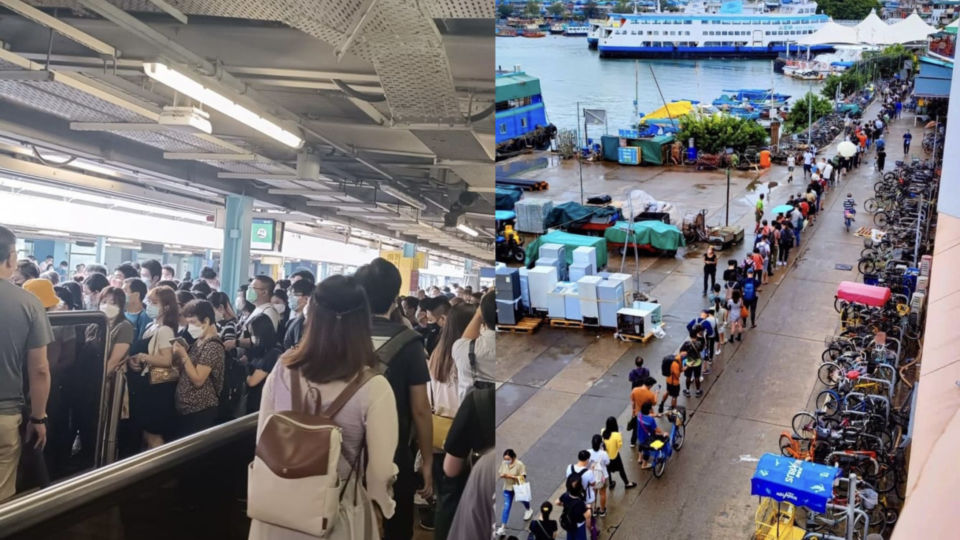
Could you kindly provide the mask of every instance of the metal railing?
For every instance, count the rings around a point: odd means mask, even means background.
[[[0,506],[0,537],[10,536],[72,510],[162,472],[167,471],[244,437],[255,435],[258,414],[252,414],[208,429],[81,475],[69,479],[45,489],[14,499]]]

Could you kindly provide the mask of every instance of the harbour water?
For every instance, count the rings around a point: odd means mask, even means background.
[[[581,107],[603,109],[607,111],[609,133],[616,133],[618,129],[630,127],[634,122],[635,60],[600,59],[596,50],[588,50],[586,39],[551,35],[540,39],[514,38],[496,38],[496,60],[498,68],[511,71],[515,66],[540,79],[548,120],[560,129],[577,129],[577,102]],[[822,83],[794,79],[773,72],[773,60],[706,59],[702,60],[639,60],[638,108],[641,114],[653,111],[663,105],[648,66],[652,66],[666,101],[692,99],[708,104],[718,97],[724,89],[751,88],[772,88],[795,99]],[[597,136],[604,130],[598,127]]]

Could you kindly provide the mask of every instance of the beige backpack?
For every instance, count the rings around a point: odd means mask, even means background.
[[[320,411],[321,401],[318,395],[312,412],[307,412],[306,398],[301,391],[302,378],[299,369],[291,369],[291,390],[293,411],[275,412],[268,417],[257,442],[255,458],[249,467],[248,484],[248,516],[253,519],[319,537],[328,537],[337,527],[341,514],[341,504],[351,504],[342,500],[352,478],[356,474],[353,490],[360,490],[365,444],[359,451],[345,480],[340,479],[337,471],[341,455],[342,431],[333,419],[360,388],[377,374],[372,370],[365,367],[347,386],[326,410]],[[358,495],[354,492],[353,505],[358,505]]]

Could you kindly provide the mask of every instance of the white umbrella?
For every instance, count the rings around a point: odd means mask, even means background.
[[[852,142],[848,141],[844,141],[838,144],[837,150],[839,154],[844,157],[847,158],[851,157],[857,153],[857,147]]]

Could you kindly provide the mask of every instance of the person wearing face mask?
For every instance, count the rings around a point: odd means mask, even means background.
[[[281,338],[285,336],[287,326],[291,316],[291,311],[288,306],[289,302],[289,297],[286,291],[278,288],[273,293],[270,300],[273,307],[278,313],[280,318],[276,327],[276,335],[278,338],[278,344],[282,345]]]
[[[180,373],[176,389],[176,408],[178,415],[177,437],[182,437],[198,432],[213,426],[217,420],[219,408],[219,398],[223,383],[225,350],[218,334],[214,309],[211,303],[205,300],[194,300],[184,306],[183,315],[187,324],[187,331],[194,340],[188,350],[176,341],[173,345],[173,356]]]
[[[152,259],[141,263],[140,276],[148,287],[148,289],[153,289],[162,278],[162,267],[159,261]]]
[[[94,273],[87,277],[83,283],[83,306],[85,310],[94,311],[99,309],[101,292],[109,286],[109,282],[105,275]]]
[[[302,337],[306,313],[305,313],[309,300],[315,289],[314,281],[306,279],[299,279],[293,282],[290,289],[289,308],[293,315],[288,323],[284,337],[283,346],[285,350],[296,346],[300,341]]]
[[[179,372],[173,368],[172,341],[179,329],[179,308],[174,291],[167,287],[157,287],[149,291],[145,311],[153,321],[144,333],[141,344],[146,350],[130,356],[128,360],[128,380],[137,382],[131,385],[131,416],[142,430],[144,443],[147,448],[155,448],[171,438],[174,431],[176,412],[174,408],[174,398]]]
[[[419,304],[419,309],[425,313],[426,319],[426,325],[418,330],[424,337],[424,344],[428,355],[432,353],[439,342],[443,327],[446,321],[447,315],[451,309],[450,301],[443,295],[436,297],[426,298]]]
[[[277,342],[275,333],[269,319],[265,317],[255,317],[250,322],[249,329],[251,336],[252,346],[246,350],[246,356],[241,361],[247,368],[248,375],[246,379],[247,389],[246,414],[257,412],[260,406],[264,382],[276,363],[283,351]]]
[[[275,281],[267,275],[257,275],[249,285],[245,292],[245,299],[256,307],[254,311],[244,324],[248,324],[250,320],[262,314],[268,316],[272,322],[276,332],[281,317],[271,301],[272,294],[275,289]],[[246,336],[240,340],[240,346],[245,347],[249,347],[249,336]]]
[[[516,484],[524,481],[526,474],[525,464],[517,458],[515,451],[511,449],[507,449],[504,453],[502,462],[498,470],[499,477],[503,479],[504,483],[503,491],[504,499],[504,505],[501,520],[501,524],[497,530],[496,535],[500,535],[504,534],[507,522],[508,522],[514,498],[514,487]],[[524,521],[529,520],[532,516],[532,510],[528,501],[522,501],[525,511],[523,517]]]
[[[134,329],[124,315],[123,308],[126,298],[121,288],[106,287],[96,293],[97,303],[94,307],[106,316],[106,328],[96,324],[89,325],[86,330],[84,347],[80,357],[74,379],[79,393],[74,403],[75,419],[81,447],[81,462],[90,464],[94,459],[94,453],[97,439],[100,401],[102,385],[107,384],[105,396],[113,396],[110,385],[114,384],[116,373],[127,356],[134,338]],[[85,289],[91,280],[95,280],[96,276],[92,276],[85,281]],[[104,366],[102,351],[106,351],[107,361]],[[100,276],[101,280],[106,281],[105,276]]]
[[[224,422],[234,419],[245,413],[246,409],[243,400],[246,395],[246,388],[247,368],[238,361],[236,345],[237,331],[237,318],[229,299],[225,293],[215,290],[208,299],[214,309],[220,338],[225,348],[226,353],[224,367],[223,388],[220,394],[220,412],[218,422]]]

